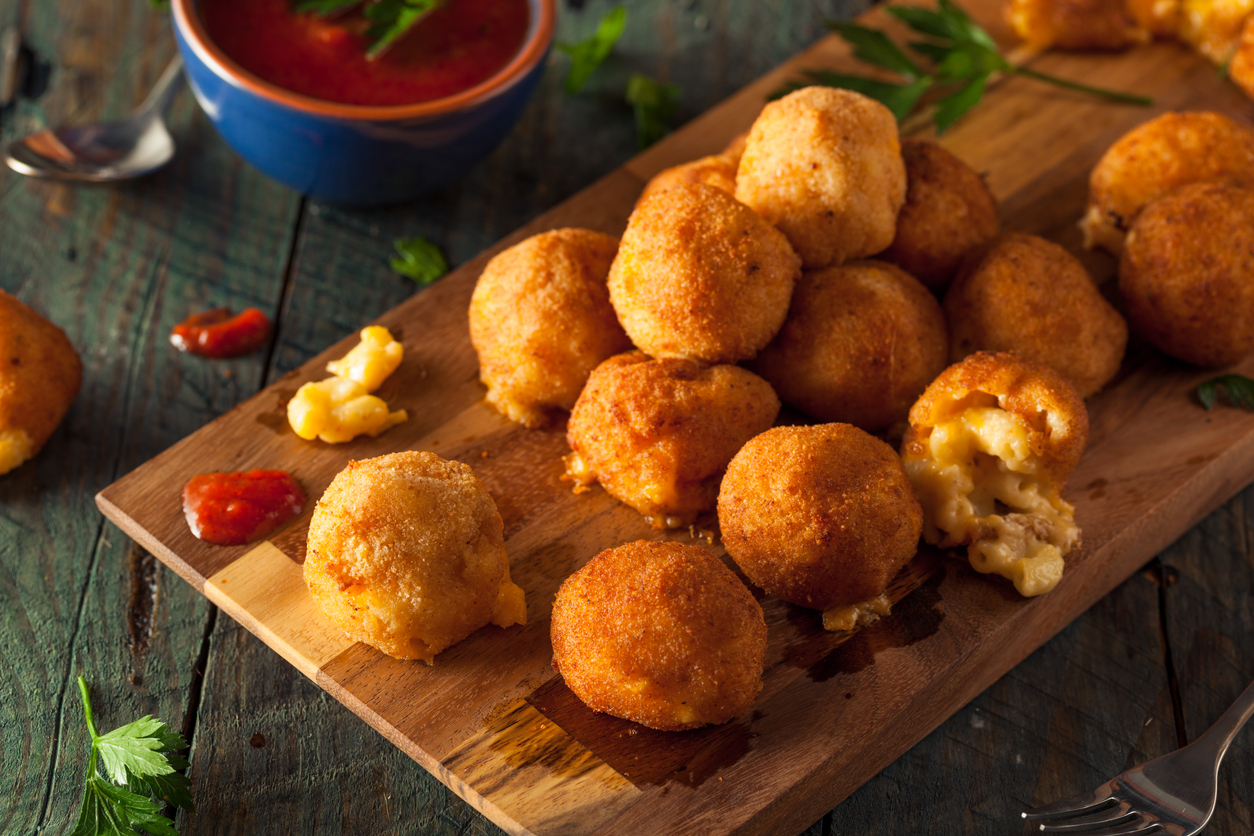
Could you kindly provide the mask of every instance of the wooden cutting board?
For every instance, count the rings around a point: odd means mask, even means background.
[[[619,233],[644,182],[662,168],[719,150],[752,122],[767,93],[805,68],[854,68],[843,42],[829,37],[378,320],[403,341],[407,359],[379,393],[393,406],[407,409],[411,419],[380,437],[336,446],[301,441],[285,426],[284,405],[301,383],[325,377],[324,364],[356,343],[354,334],[101,492],[96,501],[106,515],[210,599],[500,826],[511,833],[787,833],[801,830],[888,764],[1254,477],[1254,415],[1231,408],[1203,411],[1192,392],[1206,376],[1134,342],[1117,382],[1089,403],[1092,439],[1067,491],[1085,535],[1055,592],[1024,601],[1008,584],[979,577],[959,561],[925,550],[893,583],[894,614],[854,634],[825,634],[817,614],[760,594],[770,640],[763,690],[751,714],[723,726],[667,735],[589,712],[571,695],[550,667],[549,612],[560,581],[603,548],[640,538],[692,539],[688,532],[662,535],[598,489],[577,496],[562,481],[563,432],[526,431],[485,405],[465,316],[474,283],[487,257],[531,233],[566,225]],[[394,660],[342,636],[314,607],[300,577],[310,510],[260,546],[209,547],[191,536],[181,511],[180,487],[197,472],[288,468],[316,498],[346,462],[401,449],[425,449],[472,465],[501,508],[514,579],[526,590],[530,618],[526,627],[486,628],[438,656],[435,666]],[[1155,96],[1155,108],[1116,107],[1017,78],[995,83],[980,106],[942,139],[944,144],[988,177],[1007,228],[1042,234],[1078,253],[1100,281],[1111,277],[1115,263],[1106,255],[1080,253],[1075,225],[1085,200],[1087,173],[1106,147],[1131,126],[1167,109],[1217,109],[1251,121],[1254,106],[1203,61],[1175,45],[1159,44],[1116,56],[1037,55],[1031,64],[1043,71]],[[982,0],[971,9],[1004,43],[1010,41],[993,0]],[[871,12],[873,26],[888,22],[882,11]]]

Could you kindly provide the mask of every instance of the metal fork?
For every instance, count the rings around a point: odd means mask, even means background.
[[[1208,731],[1192,743],[1170,753],[1128,770],[1093,791],[1022,812],[1023,819],[1041,821],[1040,830],[1048,833],[1081,834],[1085,836],[1130,836],[1144,834],[1169,834],[1173,836],[1191,836],[1201,831],[1213,814],[1217,798],[1219,766],[1233,738],[1254,712],[1254,686],[1253,682]]]

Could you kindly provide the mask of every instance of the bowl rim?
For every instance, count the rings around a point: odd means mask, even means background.
[[[195,8],[197,0],[171,0],[174,26],[183,34],[185,43],[213,73],[235,87],[282,106],[313,115],[351,120],[387,121],[444,115],[466,109],[507,91],[542,60],[547,52],[556,30],[556,0],[529,0],[529,4],[538,14],[533,13],[525,40],[516,54],[501,70],[477,85],[447,97],[409,105],[354,105],[328,101],[296,93],[264,80],[246,70],[223,52],[209,37]]]

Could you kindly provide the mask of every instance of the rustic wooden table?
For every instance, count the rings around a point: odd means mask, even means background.
[[[856,1],[634,0],[626,33],[614,56],[582,95],[562,92],[563,58],[555,57],[534,101],[504,145],[465,181],[411,205],[376,211],[347,210],[310,201],[256,173],[222,143],[186,92],[170,114],[180,153],[165,171],[136,183],[80,189],[36,181],[0,169],[0,285],[64,327],[85,361],[84,387],[68,417],[40,457],[0,481],[0,832],[65,833],[73,828],[86,762],[86,735],[74,678],[83,674],[93,686],[97,722],[107,728],[155,712],[192,741],[190,779],[199,814],[176,816],[180,833],[497,833],[498,829],[104,520],[93,505],[95,492],[410,295],[415,287],[387,268],[393,238],[424,234],[458,264],[634,154],[632,116],[620,93],[632,70],[679,82],[684,91],[677,124],[707,108],[822,35],[824,19],[861,11]],[[1254,490],[1247,488],[812,827],[812,834],[1008,833],[1025,831],[1017,815],[1024,806],[1077,792],[1200,734],[1254,675]],[[120,116],[141,99],[173,53],[169,22],[142,0],[0,0],[0,30],[14,26],[23,33],[27,68],[15,101],[0,108],[0,138],[6,141],[45,124]],[[233,362],[207,362],[175,353],[165,336],[188,312],[219,305],[261,307],[278,323],[270,350]],[[1249,834],[1254,828],[1254,736],[1247,732],[1227,758],[1213,834]],[[559,38],[572,40],[589,33],[610,4],[569,0],[561,8]]]

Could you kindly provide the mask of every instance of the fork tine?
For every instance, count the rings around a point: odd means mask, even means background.
[[[1101,813],[1066,819],[1061,824],[1054,824],[1049,821],[1044,821],[1038,826],[1042,832],[1054,834],[1084,834],[1088,836],[1097,832],[1107,832],[1113,828],[1126,827],[1143,822],[1143,817],[1139,814],[1116,806],[1102,809]]]
[[[1155,822],[1140,826],[1129,829],[1127,824],[1084,832],[1084,836],[1149,836],[1149,834],[1161,834],[1166,832],[1160,823]],[[1139,822],[1133,822],[1134,826]]]
[[[1092,814],[1119,806],[1118,802],[1112,795],[1114,781],[1110,781],[1090,792],[1074,796],[1034,808],[1030,808],[1021,814],[1024,819],[1032,820],[1055,819]]]

